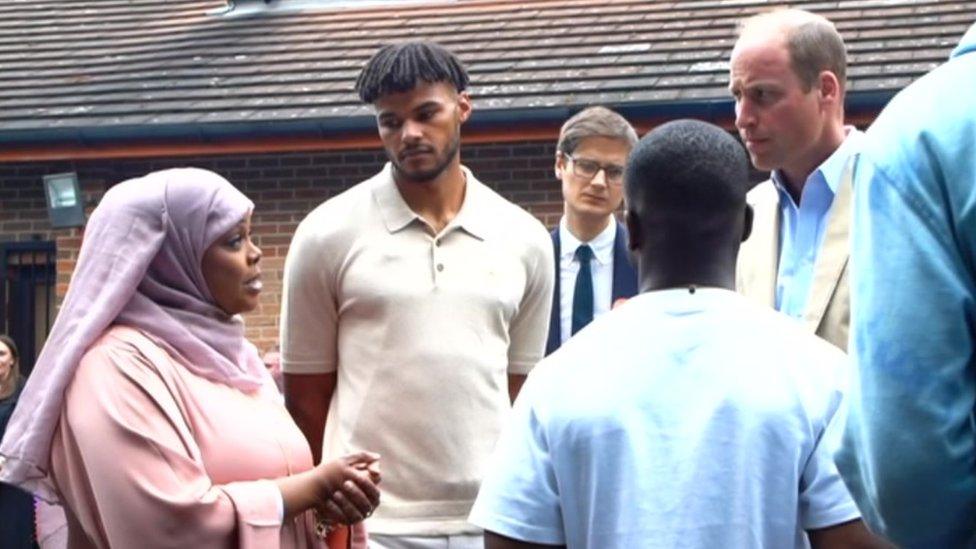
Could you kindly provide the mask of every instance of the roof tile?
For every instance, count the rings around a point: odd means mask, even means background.
[[[728,58],[738,19],[787,2],[754,0],[677,0],[650,2],[639,0],[460,0],[447,4],[288,12],[242,17],[216,16],[224,0],[86,0],[24,0],[0,4],[0,133],[62,128],[99,128],[145,124],[202,124],[259,121],[328,120],[369,115],[352,90],[362,63],[381,45],[412,38],[436,39],[456,52],[469,66],[476,109],[496,110],[580,106],[594,102],[619,106],[727,99]],[[788,4],[817,11],[834,20],[849,46],[851,94],[895,91],[944,60],[976,15],[976,3],[971,0],[799,0]]]

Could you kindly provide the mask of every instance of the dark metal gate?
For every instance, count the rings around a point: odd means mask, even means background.
[[[25,375],[29,374],[51,326],[54,314],[56,274],[56,251],[54,242],[33,241],[0,243],[0,333],[5,333],[13,338],[19,348],[21,372]]]

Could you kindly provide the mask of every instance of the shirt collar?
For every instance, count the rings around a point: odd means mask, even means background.
[[[613,254],[614,243],[616,234],[616,223],[614,219],[611,219],[606,228],[590,241],[585,243],[589,245],[593,251],[594,255],[599,264],[604,265],[611,263]],[[560,254],[561,258],[575,255],[577,248],[584,243],[574,236],[569,229],[565,216],[563,216],[560,222],[559,228],[560,234]]]
[[[850,158],[859,151],[859,150],[864,133],[852,126],[844,126],[847,134],[839,148],[826,160],[821,165],[818,169],[821,173],[832,193],[836,194],[838,188],[846,167]]]
[[[746,298],[731,290],[715,287],[696,287],[693,293],[686,287],[647,291],[639,293],[623,304],[621,308],[635,307],[639,303],[644,304],[639,306],[664,312],[672,315],[693,313],[717,306],[722,307],[741,307]]]
[[[400,193],[393,178],[391,164],[387,163],[381,172],[374,177],[373,194],[386,227],[390,233],[398,232],[421,218],[407,204]],[[466,167],[462,166],[466,181],[464,202],[455,217],[444,230],[444,234],[456,227],[462,228],[473,236],[482,240],[487,236],[490,225],[485,214],[487,189]]]
[[[459,227],[480,240],[485,240],[488,235],[494,221],[489,219],[489,196],[490,190],[472,174],[470,170],[465,167],[461,166],[466,178],[465,198],[459,211],[449,226]]]
[[[833,195],[836,193],[848,161],[859,150],[864,134],[853,126],[845,126],[846,137],[839,147],[820,165],[808,176],[805,185],[817,180],[822,180]],[[792,202],[792,198],[787,190],[780,170],[774,170],[771,174],[771,179],[782,197],[788,197]]]

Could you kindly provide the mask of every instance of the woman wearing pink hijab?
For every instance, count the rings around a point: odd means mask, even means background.
[[[246,341],[240,314],[255,309],[261,287],[258,248],[250,241],[251,202],[218,174],[189,168],[163,171],[117,185],[107,192],[89,221],[76,268],[63,306],[0,444],[0,481],[18,485],[66,508],[70,548],[184,547],[305,548],[323,543],[316,533],[316,513],[328,522],[359,523],[378,503],[376,455],[364,452],[315,467],[305,439],[291,419],[253,345]],[[361,526],[353,529],[352,546],[366,546]]]

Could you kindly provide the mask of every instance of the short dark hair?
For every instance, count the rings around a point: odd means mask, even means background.
[[[355,84],[355,89],[364,103],[372,103],[380,97],[392,93],[400,93],[412,90],[420,82],[433,83],[446,82],[452,84],[458,92],[464,91],[469,83],[469,77],[463,64],[454,54],[435,42],[423,41],[411,41],[398,44],[386,45],[376,52],[363,68]]]
[[[706,223],[712,218],[739,215],[745,209],[745,197],[748,184],[749,164],[744,150],[740,143],[726,131],[714,125],[696,120],[678,120],[661,125],[643,137],[629,156],[625,177],[625,189],[628,208],[639,214],[650,209],[667,212],[689,224]]]
[[[557,144],[557,152],[571,155],[583,140],[590,137],[603,137],[622,140],[632,148],[638,141],[637,133],[629,122],[619,114],[607,108],[600,106],[593,106],[585,109],[576,114],[566,121],[562,126]]]

